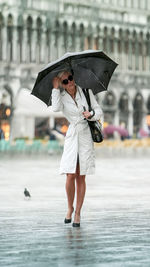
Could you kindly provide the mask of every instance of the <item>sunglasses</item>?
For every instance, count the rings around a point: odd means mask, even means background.
[[[62,82],[63,84],[67,85],[69,81],[73,81],[73,77],[74,76],[70,75],[69,74],[68,79],[64,79]]]

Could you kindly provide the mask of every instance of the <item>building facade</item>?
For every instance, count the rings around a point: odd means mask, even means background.
[[[104,113],[104,121],[108,123],[118,125],[123,123],[128,130],[130,135],[137,134],[140,128],[146,128],[146,117],[150,112],[150,5],[150,1],[146,0],[90,0],[86,1],[72,0],[9,0],[6,1],[0,0],[0,104],[0,112],[1,124],[8,138],[10,130],[13,139],[15,137],[27,136],[33,139],[36,116],[19,114],[17,110],[21,104],[18,100],[22,92],[25,88],[31,91],[38,73],[47,63],[56,59],[68,51],[79,51],[89,49],[97,49],[102,50],[106,53],[119,64],[112,78],[107,92],[102,92],[98,97]],[[22,122],[27,126],[20,132]],[[27,130],[29,124],[30,128]]]

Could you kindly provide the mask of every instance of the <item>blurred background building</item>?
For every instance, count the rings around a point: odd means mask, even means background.
[[[37,74],[47,63],[56,59],[68,51],[79,51],[87,49],[99,49],[105,52],[119,64],[119,65],[112,78],[108,92],[104,92],[99,95],[99,101],[104,112],[104,118],[105,124],[123,125],[128,129],[130,136],[137,135],[140,129],[145,129],[150,121],[148,114],[150,114],[150,5],[150,1],[146,0],[90,0],[86,1],[72,0],[8,0],[6,1],[0,0],[0,107],[0,126],[3,130],[6,140],[11,135],[12,139],[18,137],[25,137],[34,138],[34,136],[42,137],[43,131],[47,131],[49,127],[53,128],[56,122],[61,125],[66,124],[61,114],[53,114],[50,107],[48,108],[39,100],[30,96]]]

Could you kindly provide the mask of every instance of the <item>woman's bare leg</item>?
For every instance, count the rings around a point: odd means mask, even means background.
[[[73,211],[73,207],[75,192],[75,179],[76,175],[74,174],[67,174],[66,185],[66,189],[68,204],[68,209],[66,217],[66,219],[70,219]]]
[[[80,173],[79,164],[77,165],[76,178],[77,191],[76,206],[76,210],[74,220],[75,223],[79,223],[80,221],[80,214],[84,199],[86,190],[85,175],[80,175]]]

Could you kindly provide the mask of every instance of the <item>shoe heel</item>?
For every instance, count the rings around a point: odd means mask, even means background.
[[[66,224],[71,223],[71,219],[66,219],[65,217],[64,223]]]

